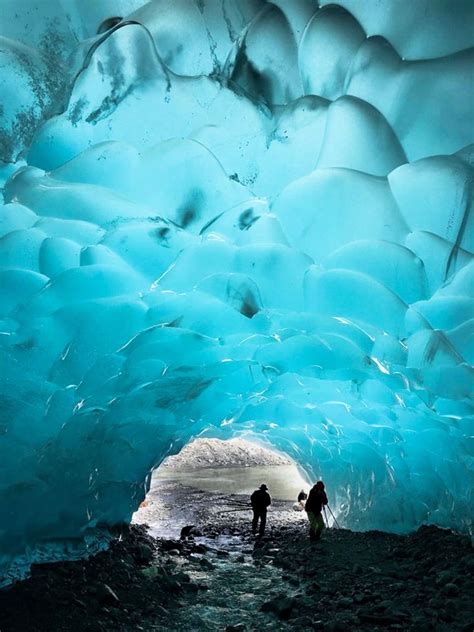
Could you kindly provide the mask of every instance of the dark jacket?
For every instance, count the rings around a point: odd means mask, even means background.
[[[252,508],[257,511],[266,511],[267,507],[271,504],[271,498],[268,492],[264,490],[258,489],[252,493],[251,497],[250,497]]]
[[[316,514],[321,513],[322,507],[323,505],[327,505],[328,501],[326,493],[322,490],[317,489],[314,487],[310,490],[308,498],[306,502],[305,507],[306,512],[310,512]]]

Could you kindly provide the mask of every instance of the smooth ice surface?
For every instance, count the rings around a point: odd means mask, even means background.
[[[370,0],[308,1],[220,0],[107,0],[103,2],[5,0],[0,28],[0,184],[0,359],[0,584],[25,575],[32,561],[80,556],[106,545],[109,526],[128,521],[147,491],[152,469],[195,437],[252,436],[291,456],[312,477],[323,477],[341,525],[404,532],[426,522],[470,532],[474,513],[472,365],[474,359],[473,158],[472,2]]]

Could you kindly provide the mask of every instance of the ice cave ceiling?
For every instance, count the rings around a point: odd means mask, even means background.
[[[200,433],[223,438],[248,433],[286,452],[313,475],[323,476],[341,523],[351,527],[405,531],[427,521],[468,531],[473,512],[473,261],[473,36],[474,2],[441,0],[340,0],[337,4],[312,0],[103,0],[98,3],[76,0],[3,0],[0,28],[0,180],[3,197],[0,215],[1,362],[0,475],[0,573],[4,582],[25,572],[32,560],[79,555],[102,544],[105,526],[127,521],[144,496],[149,471]]]

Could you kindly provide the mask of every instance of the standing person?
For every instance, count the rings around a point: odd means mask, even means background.
[[[253,534],[256,534],[258,523],[260,520],[259,531],[259,537],[262,537],[264,534],[266,522],[267,509],[271,502],[271,498],[268,492],[268,487],[264,484],[262,484],[259,489],[254,491],[250,497],[253,513],[252,528]]]
[[[300,505],[303,510],[305,506],[305,501],[307,500],[308,496],[308,494],[303,490],[301,490],[298,495],[297,500],[297,501]]]
[[[323,507],[329,503],[325,491],[325,484],[321,481],[317,481],[310,491],[306,502],[305,509],[307,513],[310,524],[310,540],[314,541],[319,540],[324,527],[324,522],[321,511]]]

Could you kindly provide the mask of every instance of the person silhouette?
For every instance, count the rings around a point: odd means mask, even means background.
[[[251,504],[253,512],[252,529],[253,534],[257,533],[258,522],[260,522],[258,530],[259,536],[261,538],[264,534],[266,523],[267,509],[271,504],[271,498],[266,484],[262,484],[259,489],[255,490],[250,497]]]
[[[305,510],[307,513],[310,525],[310,540],[314,541],[319,540],[324,527],[324,521],[322,515],[322,508],[329,503],[325,491],[325,486],[322,481],[318,481],[311,489],[305,505]]]
[[[307,500],[308,496],[308,494],[302,489],[299,493],[297,499],[298,504],[303,508],[305,507],[305,501]]]

